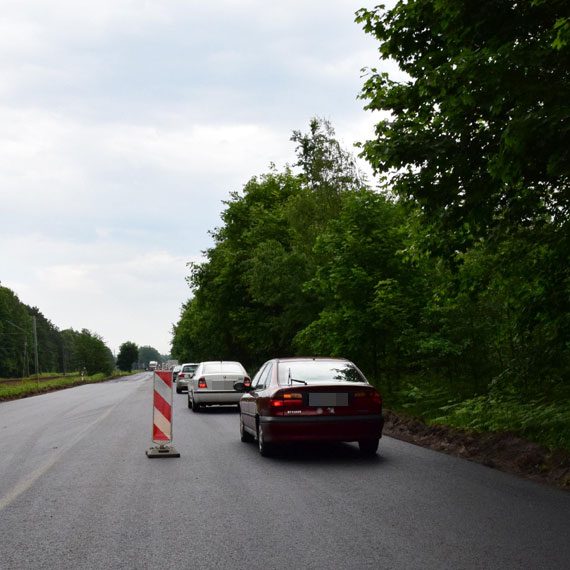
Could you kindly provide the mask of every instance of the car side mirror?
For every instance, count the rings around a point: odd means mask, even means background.
[[[233,386],[234,390],[240,392],[247,392],[251,391],[251,386],[247,385],[243,382],[237,382],[233,384]]]

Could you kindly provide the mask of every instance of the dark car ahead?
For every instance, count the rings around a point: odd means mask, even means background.
[[[352,362],[344,359],[320,358],[289,358],[269,360],[260,369],[252,381],[250,387],[238,382],[235,387],[244,392],[240,402],[240,433],[242,441],[257,441],[261,455],[268,455],[277,443],[305,441],[329,441],[358,442],[362,455],[372,455],[376,453],[384,424],[381,396]]]

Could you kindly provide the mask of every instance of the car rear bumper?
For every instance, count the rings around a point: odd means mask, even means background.
[[[269,442],[304,441],[358,441],[368,439],[381,439],[384,422],[383,415],[375,415],[361,416],[342,416],[298,417],[260,416],[260,422],[263,426],[264,439]]]
[[[195,390],[192,393],[192,398],[197,404],[206,405],[210,404],[223,405],[236,405],[240,400],[244,393],[234,391],[210,390],[199,391]]]

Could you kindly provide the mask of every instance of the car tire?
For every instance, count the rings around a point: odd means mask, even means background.
[[[201,410],[201,405],[197,403],[192,398],[192,411],[196,413],[200,412]]]
[[[176,393],[181,393],[181,390],[178,385],[176,388]]]
[[[251,442],[255,439],[253,437],[249,432],[245,431],[243,423],[243,417],[240,412],[240,418],[239,422],[240,428],[240,438],[242,442]]]
[[[191,409],[192,409],[192,402],[189,395],[188,396],[188,408]]]
[[[361,440],[358,442],[361,455],[368,457],[374,456],[377,452],[379,444],[379,439],[377,438],[371,439]]]
[[[257,427],[257,436],[258,446],[259,452],[261,456],[266,457],[270,456],[273,450],[273,446],[265,441],[263,434],[263,430],[261,426],[260,422],[258,422]]]

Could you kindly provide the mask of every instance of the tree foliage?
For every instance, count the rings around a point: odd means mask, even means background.
[[[100,372],[110,373],[114,368],[113,355],[100,336],[85,329],[80,332],[70,329],[61,331],[35,307],[30,307],[22,303],[14,292],[7,288],[0,286],[0,377],[25,377],[35,373],[33,322],[35,317],[39,368],[38,373],[47,372],[61,372],[65,373],[86,368],[90,375]]]
[[[407,217],[401,205],[367,188],[352,156],[339,145],[330,122],[314,118],[307,133],[293,132],[292,140],[296,145],[297,171],[288,168],[252,178],[244,187],[242,194],[232,193],[222,217],[224,225],[213,233],[215,244],[206,254],[207,261],[192,266],[189,281],[195,296],[184,305],[180,321],[174,327],[173,352],[179,359],[238,358],[250,367],[274,356],[302,353],[351,356],[378,376],[402,369],[392,351],[410,319],[416,299],[418,269],[399,252],[405,248]]]
[[[75,344],[75,361],[78,365],[79,369],[85,369],[88,375],[93,375],[100,372],[110,374],[114,368],[115,363],[112,353],[99,335],[83,328],[80,333],[76,335]]]
[[[139,360],[139,350],[138,346],[134,343],[130,341],[126,341],[120,345],[118,354],[117,359],[117,365],[120,370],[130,372]]]
[[[184,306],[181,321],[174,327],[173,355],[180,359],[183,354],[191,360],[232,356],[249,365],[258,363],[275,354],[293,354],[293,337],[317,316],[319,308],[317,296],[303,287],[315,273],[318,261],[313,249],[318,237],[331,219],[339,214],[343,195],[362,186],[361,177],[354,164],[354,160],[335,140],[333,127],[323,119],[311,120],[309,133],[294,132],[292,138],[297,145],[297,173],[289,167],[278,173],[274,167],[269,173],[250,179],[241,193],[233,192],[222,215],[224,225],[213,232],[214,246],[205,253],[205,263],[191,265],[190,283],[195,297]]]
[[[382,58],[395,60],[409,79],[397,83],[386,74],[371,70],[361,92],[368,109],[390,113],[376,127],[376,138],[363,144],[363,154],[377,171],[384,174],[392,190],[414,208],[420,207],[426,239],[423,246],[455,265],[455,272],[444,281],[439,295],[423,310],[428,320],[441,323],[437,335],[427,333],[422,349],[435,355],[447,345],[448,355],[461,353],[463,366],[471,366],[477,385],[507,380],[526,385],[533,379],[566,379],[570,332],[570,270],[568,260],[570,246],[570,48],[566,41],[567,3],[558,0],[517,2],[509,0],[457,3],[450,0],[419,0],[398,3],[393,9],[359,10],[357,20],[379,40]]]
[[[141,346],[138,350],[138,359],[138,363],[144,368],[148,368],[150,361],[162,362],[163,359],[158,350],[151,346],[145,345],[147,346]]]
[[[0,376],[9,377],[28,376],[30,371],[30,352],[33,348],[32,321],[25,307],[11,289],[0,286]]]
[[[381,386],[388,405],[457,423],[462,416],[465,425],[487,425],[483,417],[467,419],[460,414],[478,414],[485,402],[494,407],[493,426],[501,401],[509,401],[512,410],[532,396],[542,402],[555,401],[568,390],[570,369],[568,256],[563,244],[566,238],[559,220],[540,211],[541,223],[528,224],[525,220],[480,218],[479,235],[471,230],[472,221],[457,225],[403,192],[396,182],[395,191],[373,191],[351,169],[351,160],[323,161],[328,152],[319,145],[344,153],[330,138],[335,131],[316,122],[306,135],[295,132],[299,171],[288,168],[252,178],[240,193],[232,193],[222,217],[223,226],[213,232],[214,242],[203,263],[191,265],[189,281],[195,295],[183,306],[181,317],[173,330],[173,355],[188,361],[215,358],[236,358],[251,368],[272,357],[293,355],[344,356],[353,359],[373,381]],[[422,179],[422,170],[413,164],[406,173],[411,183]],[[320,172],[312,158],[325,169],[334,164],[334,173]],[[540,431],[529,417],[528,434]],[[345,176],[338,170],[338,164],[346,164]],[[526,414],[523,404],[516,413]]]
[[[391,10],[359,10],[357,20],[380,41],[382,58],[395,60],[408,77],[408,81],[396,82],[386,74],[371,70],[361,93],[369,109],[391,113],[376,125],[376,139],[364,143],[363,154],[378,172],[389,173],[392,188],[403,197],[420,205],[433,229],[441,231],[439,247],[449,252],[458,247],[465,249],[478,237],[491,237],[497,232],[520,226],[530,228],[549,222],[567,228],[569,215],[570,149],[570,45],[553,46],[558,23],[567,16],[567,2],[560,0],[539,1],[487,0],[457,3],[452,0],[415,0],[399,3]]]

